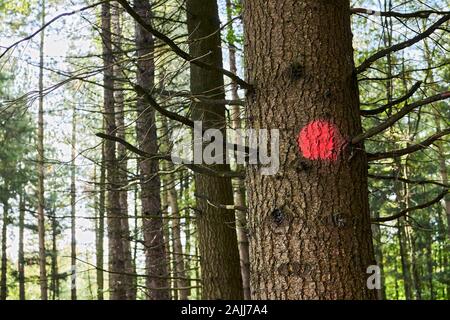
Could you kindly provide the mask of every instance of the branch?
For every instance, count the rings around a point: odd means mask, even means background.
[[[223,204],[215,203],[208,198],[207,196],[195,193],[194,196],[197,198],[201,199],[206,200],[207,204],[211,206],[219,209],[232,210],[246,212],[248,211],[248,208],[244,206],[228,205]]]
[[[31,39],[42,31],[55,21],[63,17],[70,16],[87,10],[102,4],[109,1],[103,1],[96,3],[73,11],[64,13],[57,16],[53,18],[38,29],[30,35],[14,43],[5,49],[5,51],[0,54],[0,59],[6,55],[6,53],[16,46],[23,42],[27,41]]]
[[[378,114],[392,107],[405,101],[411,97],[420,87],[422,83],[422,81],[417,81],[413,86],[407,93],[407,94],[380,107],[375,109],[369,110],[361,110],[361,115],[365,116]]]
[[[96,136],[101,138],[117,142],[123,145],[127,149],[132,152],[142,157],[150,159],[159,160],[164,160],[172,162],[172,157],[167,155],[155,154],[151,154],[144,151],[129,143],[123,139],[118,137],[109,135],[102,133],[96,133]],[[205,175],[226,178],[243,178],[244,174],[239,172],[227,171],[218,171],[206,166],[193,164],[186,161],[186,160],[181,159],[184,166],[196,173]]]
[[[382,180],[393,180],[400,181],[405,183],[421,185],[428,184],[432,184],[446,188],[450,188],[450,185],[430,180],[413,180],[400,177],[396,176],[385,176],[375,175],[369,174],[368,177],[370,178]]]
[[[404,116],[414,109],[421,106],[437,101],[446,99],[450,97],[450,90],[427,98],[423,100],[413,103],[409,105],[407,104],[397,113],[388,118],[388,119],[379,125],[374,127],[363,133],[354,137],[351,141],[352,144],[356,144],[377,134],[392,126],[393,125]]]
[[[419,205],[403,210],[396,214],[391,216],[385,217],[381,217],[373,219],[372,218],[372,222],[382,222],[391,221],[399,218],[404,216],[408,213],[417,210],[426,208],[434,204],[439,202],[441,200],[448,194],[450,190],[446,189],[435,198],[432,200],[423,204]]]
[[[418,42],[431,35],[433,32],[450,19],[450,14],[446,14],[429,28],[425,32],[421,33],[413,38],[384,49],[374,54],[365,60],[360,66],[356,68],[356,73],[360,73],[364,71],[370,67],[373,63],[379,59],[384,57],[391,53],[399,51],[413,45]]]
[[[435,134],[423,141],[417,144],[408,147],[403,149],[395,150],[389,152],[368,154],[368,160],[371,161],[389,158],[396,158],[408,154],[424,149],[430,145],[435,141],[444,136],[450,134],[450,128],[446,129],[446,130],[439,132]]]
[[[450,13],[449,11],[445,11],[425,10],[407,13],[404,13],[392,11],[385,12],[381,11],[377,11],[363,8],[352,8],[351,11],[352,14],[362,14],[380,16],[388,17],[407,18],[427,18],[432,14],[443,15],[448,14]]]
[[[252,90],[252,86],[233,73],[229,71],[222,68],[219,68],[213,65],[205,63],[192,56],[188,53],[183,50],[174,42],[168,37],[162,33],[153,28],[149,23],[145,22],[143,18],[130,6],[126,0],[117,0],[123,7],[128,13],[131,16],[148,32],[169,46],[173,51],[177,55],[183,59],[201,68],[212,71],[216,71],[221,73],[225,75],[238,84],[243,88],[248,90]]]

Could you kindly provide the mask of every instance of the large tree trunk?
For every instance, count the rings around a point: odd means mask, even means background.
[[[346,142],[362,131],[361,127],[357,81],[354,70],[349,0],[328,1],[292,0],[271,1],[247,0],[244,5],[244,23],[246,38],[246,59],[247,77],[254,90],[247,93],[249,128],[280,129],[280,171],[274,176],[262,176],[257,167],[248,166],[248,190],[251,269],[251,294],[254,299],[376,299],[376,290],[368,290],[366,268],[376,263],[374,258],[368,202],[367,171],[367,159],[362,146],[351,146]]]
[[[8,218],[9,220],[8,213],[9,209],[8,202],[4,200],[3,205],[3,216],[2,220],[1,243],[1,265],[0,288],[0,300],[6,300],[8,292],[7,291],[7,255],[6,251],[7,247],[7,234]]]
[[[146,257],[147,279],[146,283],[149,299],[154,300],[169,299],[169,294],[166,255],[164,243],[163,226],[160,193],[160,179],[158,173],[159,164],[157,160],[147,159],[140,159],[141,197],[143,221],[143,231]],[[136,24],[136,43],[138,60],[137,65],[137,83],[142,87],[149,90],[153,89],[155,67],[153,54],[154,46],[153,36],[140,26]],[[156,154],[158,150],[157,135],[154,110],[148,106],[143,97],[138,97],[137,105],[138,117],[136,123],[137,137],[139,148],[150,154]],[[135,11],[146,21],[151,21],[151,7],[148,0],[135,0]]]
[[[235,227],[235,212],[209,204],[233,205],[233,195],[231,179],[227,178],[204,176],[195,173],[195,184],[197,197],[197,227],[201,259],[202,289],[204,299],[242,299],[243,295],[237,239]],[[217,4],[215,0],[188,0],[186,4],[187,8],[187,21],[189,37],[189,50],[192,57],[204,57],[199,60],[218,67],[222,67],[222,59],[220,29]],[[224,82],[222,73],[207,70],[191,64],[190,83],[192,94],[206,96],[216,99],[224,99]],[[200,103],[193,103],[192,117],[194,121],[202,121],[203,129],[208,129],[212,128],[222,130],[224,138],[226,130],[225,106],[211,105]],[[223,164],[213,166],[216,171],[229,170],[229,165]]]
[[[38,226],[39,248],[39,266],[40,272],[39,276],[40,284],[41,300],[48,300],[47,286],[46,261],[45,236],[45,214],[44,181],[44,118],[43,101],[44,97],[43,92],[44,53],[44,46],[45,34],[44,30],[40,34],[40,51],[39,74],[39,95],[38,118],[37,147],[38,184],[37,192],[38,204]],[[46,7],[45,0],[42,0],[41,9],[41,25],[45,25],[45,9]]]
[[[105,154],[107,185],[107,217],[109,248],[109,276],[110,300],[123,300],[127,299],[127,291],[126,280],[124,275],[126,271],[125,264],[121,221],[123,217],[121,212],[118,173],[117,174],[118,166],[115,153],[116,149],[115,141],[107,140],[105,143]],[[102,4],[102,35],[104,70],[104,117],[107,135],[116,136],[115,110],[114,107],[114,94],[112,89],[114,85],[113,74],[113,59],[111,37],[111,23],[110,2]]]
[[[130,234],[128,208],[128,193],[127,186],[128,182],[127,171],[127,149],[121,144],[117,144],[118,179],[121,190],[119,191],[120,197],[120,205],[123,218],[121,221],[125,268],[128,275],[123,277],[126,282],[127,300],[136,300],[136,287],[134,283],[134,278],[135,271],[131,256],[131,251]],[[124,105],[124,96],[122,79],[124,78],[121,61],[123,59],[122,48],[122,6],[114,2],[112,9],[112,28],[114,48],[114,57],[115,61],[114,70],[114,91],[117,131],[117,137],[126,140]]]

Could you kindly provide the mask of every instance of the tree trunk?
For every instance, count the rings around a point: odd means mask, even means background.
[[[77,300],[76,271],[77,273],[76,264],[77,260],[76,245],[76,161],[75,163],[76,155],[76,142],[77,144],[76,125],[77,127],[76,109],[75,104],[73,108],[72,123],[72,138],[71,145],[72,143],[71,176],[71,182],[70,186],[71,194],[71,255],[71,300]]]
[[[25,276],[24,241],[24,224],[25,216],[26,202],[23,191],[21,192],[19,202],[19,232],[18,255],[18,264],[19,286],[19,300],[26,300],[25,289]]]
[[[40,286],[41,300],[48,300],[47,285],[46,262],[45,235],[45,214],[44,181],[44,117],[43,102],[44,98],[43,91],[44,56],[44,51],[45,29],[40,34],[40,52],[39,75],[39,96],[38,119],[37,148],[38,183],[37,193],[38,203],[38,226],[39,248],[39,263],[40,275],[39,273]],[[41,26],[45,25],[45,9],[46,7],[45,0],[42,0],[41,9]]]
[[[6,251],[7,247],[7,229],[9,217],[8,216],[9,206],[7,201],[3,201],[3,211],[2,228],[1,235],[2,233],[1,252],[1,265],[0,288],[0,300],[6,300],[8,294],[7,289],[7,255]]]
[[[56,208],[52,208],[52,213],[50,217],[51,225],[51,236],[52,242],[51,240],[52,245],[51,250],[51,281],[50,283],[51,299],[56,301],[59,297],[59,281],[58,260],[57,262],[58,257],[57,244],[58,226],[56,218]]]
[[[149,300],[167,300],[169,296],[169,289],[165,248],[164,243],[163,226],[160,193],[160,179],[158,173],[159,164],[157,160],[147,159],[140,159],[141,197],[143,221],[143,231],[146,256],[147,279],[146,283]],[[153,36],[140,26],[136,24],[136,43],[138,60],[137,65],[137,83],[142,87],[149,90],[153,88],[155,67],[153,55],[154,43]],[[137,105],[138,117],[136,122],[137,140],[140,149],[150,154],[156,154],[158,150],[157,135],[154,110],[148,106],[143,97],[138,97]],[[134,4],[136,12],[147,21],[151,21],[151,7],[148,0],[136,0]]]
[[[235,227],[235,216],[234,211],[216,207],[209,204],[210,203],[225,205],[233,204],[233,195],[231,179],[227,178],[204,176],[195,173],[195,184],[197,197],[197,225],[201,266],[203,299],[242,299],[243,295],[237,239]],[[220,26],[217,4],[215,0],[190,0],[186,1],[187,9],[187,21],[189,37],[189,50],[192,57],[201,57],[201,61],[222,68],[222,60]],[[222,73],[207,70],[191,64],[190,80],[191,94],[196,95],[201,95],[216,99],[225,99],[224,82]],[[194,121],[202,121],[202,125],[205,130],[212,128],[221,130],[225,138],[226,129],[225,106],[211,105],[200,103],[193,103],[192,110],[192,117]],[[217,171],[229,171],[229,164],[217,164],[212,167]]]
[[[187,300],[189,295],[188,290],[189,284],[186,277],[185,266],[181,236],[180,213],[178,203],[178,195],[175,186],[175,168],[172,162],[167,162],[165,165],[166,172],[168,172],[165,176],[165,189],[167,193],[167,197],[168,205],[171,209],[170,216],[172,239],[172,253],[174,260],[174,268],[173,273],[176,280],[176,290],[178,293],[179,300]],[[162,121],[162,135],[163,143],[166,147],[170,146],[169,132],[167,119],[163,118]]]
[[[128,275],[123,277],[126,282],[127,300],[136,300],[136,288],[134,284],[134,278],[135,271],[131,257],[130,230],[129,226],[128,205],[128,191],[126,187],[128,183],[127,170],[128,161],[126,148],[121,144],[117,144],[118,176],[119,183],[121,190],[119,191],[120,197],[120,203],[123,219],[121,219],[122,235],[124,252],[125,268]],[[123,73],[122,66],[119,62],[123,59],[122,48],[122,6],[115,3],[112,6],[112,28],[114,48],[114,57],[115,61],[114,70],[114,90],[117,130],[117,137],[126,140],[124,105],[124,96],[122,79],[124,78]]]
[[[102,145],[102,150],[100,166],[100,175],[99,186],[98,209],[98,215],[96,221],[96,263],[97,271],[96,269],[97,279],[97,300],[104,300],[104,276],[103,272],[104,264],[104,223],[106,196],[105,198],[106,179],[105,174],[106,170],[105,161],[105,143],[103,140]]]
[[[269,2],[258,0],[247,0],[244,4],[244,26],[246,38],[246,56],[247,80],[255,89],[247,93],[249,128],[280,129],[280,171],[274,176],[262,176],[256,166],[248,166],[247,172],[250,240],[251,292],[253,299],[376,299],[376,291],[367,288],[367,267],[376,264],[373,251],[368,199],[367,174],[367,159],[362,146],[352,146],[346,142],[362,131],[359,109],[359,98],[353,58],[349,0],[328,1],[288,0]]]
[[[251,297],[250,292],[250,273],[249,250],[249,242],[247,234],[248,233],[246,212],[241,210],[235,210],[236,219],[237,235],[240,259],[241,273],[242,278],[244,299],[248,301]],[[234,203],[236,207],[245,207],[245,182],[241,179],[236,179],[233,186],[234,194]],[[235,74],[238,74],[236,59],[236,49],[233,38],[229,36],[228,44],[230,71]],[[232,130],[242,130],[241,119],[241,108],[237,105],[233,105],[231,114]],[[238,87],[237,83],[235,81],[231,81],[231,90],[232,100],[239,100]],[[232,5],[230,0],[226,0],[227,15],[227,19],[229,22],[233,20],[232,11]],[[243,142],[240,136],[236,134],[234,143],[242,146]],[[229,33],[234,34],[233,23],[229,23],[228,27]],[[237,164],[237,171],[243,171],[243,164]]]
[[[378,300],[386,300],[386,296],[385,279],[383,255],[382,245],[382,241],[381,228],[379,224],[373,224],[372,227],[373,236],[375,241],[374,247],[374,251],[378,267],[380,268],[380,281],[381,287],[378,291]],[[379,211],[375,210],[374,218],[379,218]]]
[[[124,275],[126,271],[125,267],[121,219],[122,221],[118,175],[118,166],[115,153],[116,149],[115,142],[108,139],[105,143],[105,151],[106,173],[108,190],[107,195],[107,208],[106,206],[109,247],[109,276],[110,300],[123,300],[127,299],[127,291],[126,280]],[[114,85],[113,74],[113,58],[111,36],[111,21],[110,2],[102,4],[102,35],[104,70],[104,117],[107,135],[116,136],[115,110],[114,107],[114,94],[112,89]]]

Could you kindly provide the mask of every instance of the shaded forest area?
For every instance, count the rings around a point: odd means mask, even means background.
[[[115,0],[0,0],[0,207],[1,235],[0,300],[196,300],[200,299],[291,300],[330,299],[450,300],[450,183],[448,178],[450,121],[449,1],[345,0]]]

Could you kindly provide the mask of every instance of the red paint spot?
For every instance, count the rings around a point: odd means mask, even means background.
[[[324,120],[317,120],[311,122],[302,129],[298,137],[298,145],[300,150],[304,157],[313,160],[321,159],[322,160],[337,160],[338,155],[344,143],[344,140],[341,135],[338,128],[333,124]]]

